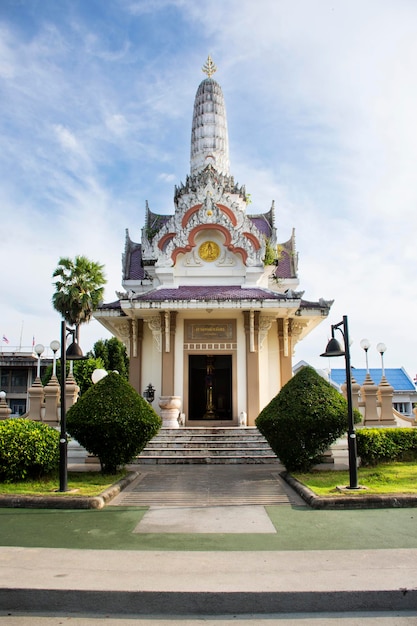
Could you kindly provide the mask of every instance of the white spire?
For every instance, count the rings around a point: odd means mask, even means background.
[[[216,71],[216,67],[209,56],[203,70],[209,77],[202,81],[198,88],[195,99],[192,128],[191,145],[190,174],[194,175],[201,171],[210,163],[220,174],[230,175],[227,121],[223,94],[220,85],[210,76]]]

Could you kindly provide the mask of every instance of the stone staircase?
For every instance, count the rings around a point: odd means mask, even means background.
[[[243,464],[266,463],[280,463],[263,436],[256,427],[232,428],[196,427],[175,429],[162,428],[156,437],[151,440],[135,460],[134,464]]]

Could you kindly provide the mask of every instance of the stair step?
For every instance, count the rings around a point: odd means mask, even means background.
[[[200,449],[178,448],[174,449],[168,448],[147,448],[147,455],[152,456],[159,455],[164,456],[176,454],[189,456],[196,455],[204,456],[211,455],[228,455],[232,456],[241,455],[260,455],[264,456],[272,453],[270,450],[263,448],[243,448],[245,449],[215,448]]]
[[[211,441],[201,442],[187,441],[181,442],[177,441],[171,442],[166,441],[162,442],[158,441],[153,441],[148,443],[148,447],[163,449],[163,448],[178,449],[184,449],[203,448],[201,449],[212,448],[237,449],[266,448],[270,448],[261,441],[247,442],[242,442],[244,443],[225,441],[225,442],[220,441],[210,442]]]
[[[250,441],[264,441],[264,438],[261,436],[251,436],[243,435],[240,437],[230,437],[227,435],[210,435],[205,437],[201,435],[191,436],[193,435],[173,435],[171,436],[163,434],[165,435],[156,435],[155,439],[158,439],[158,441],[184,441],[191,440],[199,442],[212,441],[223,441],[225,440],[233,442]]]
[[[279,463],[279,461],[275,455],[271,456],[227,456],[223,457],[219,456],[180,456],[176,455],[170,456],[147,457],[142,454],[131,463],[136,465],[157,464],[264,464]]]
[[[263,436],[255,427],[237,428],[223,428],[204,427],[191,428],[187,427],[179,429],[162,429],[147,445],[134,462],[138,464],[181,464],[204,463],[211,464],[264,463],[279,462],[276,456]]]

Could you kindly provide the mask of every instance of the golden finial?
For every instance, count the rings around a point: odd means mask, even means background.
[[[203,72],[206,73],[209,78],[217,71],[217,68],[212,59],[210,55],[209,54],[206,62],[202,69]]]

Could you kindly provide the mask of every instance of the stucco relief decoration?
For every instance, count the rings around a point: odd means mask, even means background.
[[[234,256],[228,252],[227,253],[225,252],[218,260],[216,264],[219,266],[232,267],[237,265],[236,260]]]
[[[117,328],[119,337],[125,346],[128,354],[130,354],[130,350],[131,328],[131,324],[134,320],[123,320],[118,323]],[[136,349],[136,342],[133,337],[133,348]],[[132,356],[136,356],[135,354]]]
[[[178,252],[191,252],[198,243],[193,239],[198,228],[213,224],[214,229],[221,231],[227,240],[226,244],[229,254],[221,250],[215,259],[216,263],[228,266],[235,265],[234,255],[240,252],[246,265],[251,266],[261,266],[264,255],[265,243],[256,227],[246,215],[246,191],[235,184],[233,178],[217,172],[209,166],[198,174],[187,178],[186,185],[176,190],[175,200],[176,206],[175,214],[164,225],[153,242],[154,256],[157,266],[173,266]],[[187,266],[199,266],[201,259],[197,248],[183,260]],[[151,251],[147,249],[146,256]]]
[[[157,260],[155,264],[156,267],[171,267],[174,263],[173,264],[172,254],[175,248],[177,247],[174,242],[175,237],[169,241],[163,250],[158,249],[156,256]]]
[[[203,266],[203,262],[198,256],[195,251],[193,251],[187,255],[183,262],[185,266],[192,267],[201,267]]]
[[[300,322],[293,319],[290,320],[290,330],[291,336],[293,340],[292,344],[295,349],[295,345],[298,341],[306,325]]]
[[[270,316],[261,316],[259,320],[259,350],[261,351],[263,347],[265,339],[272,325],[272,324],[276,319]]]
[[[153,245],[145,235],[145,229],[142,229],[142,237],[141,241],[142,251],[142,258],[145,259],[152,259],[156,257],[156,250],[155,245]]]
[[[154,317],[144,319],[147,323],[150,330],[151,330],[153,339],[157,348],[158,352],[162,352],[162,333],[161,320],[160,316],[152,316]]]
[[[184,251],[189,251],[196,245],[191,235],[197,231],[201,226],[213,223],[213,229],[218,230],[223,233],[224,238],[229,232],[227,246],[229,251],[242,250],[247,253],[247,264],[254,265],[261,265],[263,256],[262,245],[255,233],[251,239],[243,232],[254,232],[248,220],[244,220],[240,226],[232,224],[230,218],[214,204],[209,204],[212,215],[208,220],[205,215],[207,205],[203,205],[199,211],[191,216],[186,225],[177,229],[177,234],[164,246],[162,250],[158,248],[158,255],[157,266],[171,266],[174,251],[180,248]],[[160,240],[170,232],[174,225],[169,222],[160,234]],[[229,254],[228,258],[222,257],[223,264],[233,265]],[[259,243],[259,247],[255,248],[253,242],[256,239]],[[220,249],[219,254],[210,260],[220,260]],[[193,261],[188,260],[188,263],[198,262],[195,256]],[[178,224],[179,219],[176,220]]]

